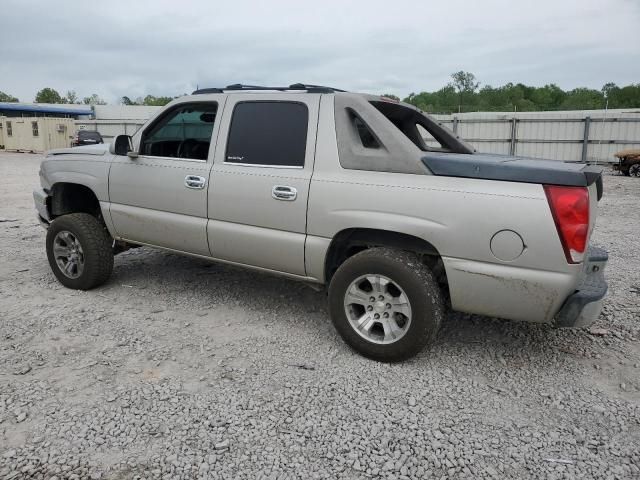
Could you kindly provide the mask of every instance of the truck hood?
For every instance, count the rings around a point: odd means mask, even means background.
[[[109,151],[109,144],[98,144],[94,145],[90,145],[67,148],[56,149],[50,150],[46,152],[46,157],[61,155],[72,155],[76,154],[89,155],[106,155]]]
[[[603,168],[586,164],[503,155],[478,153],[472,154],[428,153],[421,158],[422,162],[434,175],[529,183],[572,186],[588,186],[596,182],[599,200],[602,194],[602,181],[601,176]]]

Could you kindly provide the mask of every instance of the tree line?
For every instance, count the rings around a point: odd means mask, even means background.
[[[555,84],[548,84],[542,87],[527,86],[521,83],[508,83],[499,87],[488,85],[482,86],[473,73],[462,71],[451,74],[451,82],[438,90],[430,92],[411,93],[403,100],[425,111],[433,113],[448,113],[482,111],[537,111],[560,110],[583,110],[613,108],[640,108],[640,83],[620,87],[614,83],[606,83],[600,90],[581,87],[566,91]],[[96,94],[81,98],[72,90],[61,96],[55,89],[47,87],[39,91],[34,99],[35,103],[52,103],[65,104],[82,103],[90,105],[103,105],[107,103]],[[133,99],[124,95],[118,103],[124,105],[139,105],[164,106],[176,97],[147,95]],[[18,98],[0,91],[0,102],[19,102]],[[399,100],[398,96],[391,94],[384,95]]]
[[[34,103],[65,104],[107,105],[107,103],[99,95],[95,94],[86,97],[80,98],[74,90],[67,91],[66,95],[62,95],[53,88],[47,87],[38,91],[34,99]],[[148,95],[144,97],[138,97],[132,100],[129,96],[123,96],[119,103],[123,105],[139,105],[164,106],[176,97]],[[0,91],[0,102],[11,102],[15,103],[20,101],[17,97]]]
[[[451,80],[447,85],[436,91],[430,92],[411,93],[403,100],[427,112],[448,114],[459,112],[488,111],[537,111],[560,110],[585,110],[611,108],[640,108],[640,83],[620,87],[614,83],[606,83],[600,90],[587,88],[577,88],[566,91],[555,84],[548,84],[542,87],[527,86],[521,83],[508,83],[497,88],[487,85],[481,87],[473,73],[460,71],[451,75]]]

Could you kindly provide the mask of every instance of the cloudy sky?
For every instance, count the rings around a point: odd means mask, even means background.
[[[328,85],[356,91],[404,94],[436,89],[446,84],[452,71],[472,71],[483,84],[500,85],[509,82],[542,85],[554,82],[566,89],[582,86],[598,88],[610,80],[620,85],[640,82],[640,0],[503,0],[403,1],[354,0],[313,2],[295,1],[218,1],[214,0],[148,1],[58,1],[0,0],[0,90],[18,97],[23,101],[32,101],[37,91],[47,85],[62,93],[74,89],[81,98],[95,92],[112,103],[122,96],[177,95],[205,86],[222,86],[233,83],[280,85],[301,82]]]

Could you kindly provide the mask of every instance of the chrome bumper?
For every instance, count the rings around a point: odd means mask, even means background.
[[[42,226],[46,228],[49,224],[51,220],[47,204],[47,200],[49,196],[42,188],[40,188],[33,191],[33,196],[38,218]]]
[[[555,318],[555,326],[560,327],[585,327],[591,325],[598,317],[601,311],[603,299],[606,294],[608,287],[604,277],[604,269],[608,260],[608,253],[602,248],[591,246],[588,251],[588,259],[585,263],[584,277],[574,293],[568,297]]]

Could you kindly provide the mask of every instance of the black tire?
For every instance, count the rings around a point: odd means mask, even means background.
[[[114,258],[111,238],[103,223],[93,216],[85,213],[73,213],[58,217],[52,222],[47,231],[46,246],[48,260],[53,273],[61,284],[68,288],[82,290],[88,290],[96,287],[106,282],[111,274],[113,267]],[[82,273],[76,278],[70,278],[63,273],[54,256],[53,250],[54,240],[57,234],[62,231],[67,231],[75,236],[83,249],[84,267]]]
[[[430,269],[413,253],[386,248],[373,248],[361,252],[349,258],[338,268],[331,281],[329,289],[329,306],[332,322],[346,343],[365,357],[384,362],[399,362],[413,357],[435,338],[445,313],[442,293]],[[404,335],[393,343],[381,344],[368,340],[359,334],[352,326],[345,310],[345,296],[351,284],[363,275],[383,275],[392,280],[404,291],[410,303],[412,315],[411,321]]]

